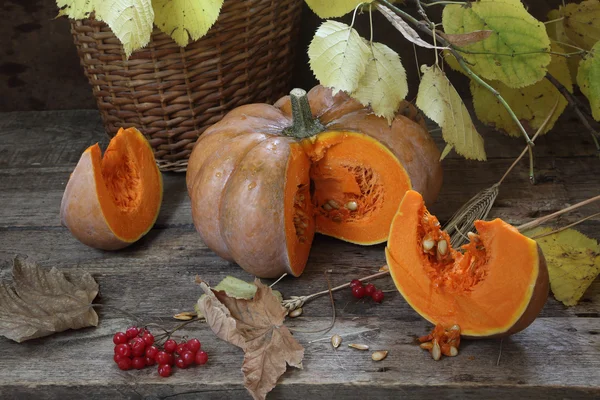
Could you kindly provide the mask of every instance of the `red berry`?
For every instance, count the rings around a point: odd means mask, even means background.
[[[142,337],[145,343],[149,346],[153,344],[155,340],[154,336],[151,333],[147,332],[145,333],[144,333]]]
[[[128,358],[129,357],[125,357],[119,354],[115,354],[113,358],[114,362],[118,364],[119,361],[124,358]]]
[[[195,363],[198,365],[203,365],[207,363],[208,359],[208,354],[205,352],[201,350],[197,352],[195,358]]]
[[[146,345],[145,341],[141,338],[137,337],[133,339],[131,347],[132,349],[132,353],[134,357],[141,357],[145,352]]]
[[[127,335],[123,332],[117,332],[113,337],[113,343],[116,345],[120,344],[128,342],[127,341]]]
[[[352,289],[352,294],[354,297],[359,299],[364,297],[365,295],[365,288],[362,286],[357,286]]]
[[[188,365],[184,362],[186,361],[181,357],[179,356],[175,358],[175,364],[178,368],[183,369],[187,368]]]
[[[172,371],[172,367],[168,364],[160,364],[158,368],[158,372],[161,377],[168,377],[171,375]]]
[[[370,283],[365,286],[365,295],[367,296],[371,296],[375,293],[377,289],[376,288],[373,284]]]
[[[152,366],[156,364],[156,360],[154,358],[147,356],[145,356],[145,365],[148,366]]]
[[[124,357],[131,357],[132,353],[132,350],[130,345],[126,343],[122,343],[122,344],[117,345],[114,350],[114,353],[120,355]]]
[[[372,294],[372,298],[375,302],[380,303],[382,302],[384,298],[384,294],[383,291],[379,290],[377,290]]]
[[[132,360],[129,358],[123,358],[119,360],[117,364],[120,370],[127,370],[131,369],[132,365]]]
[[[350,288],[358,287],[363,285],[361,281],[357,279],[353,279],[350,283]]]
[[[188,350],[185,350],[180,356],[180,358],[184,360],[186,366],[192,365],[194,363],[196,354]]]
[[[186,342],[182,342],[184,343],[179,343],[177,346],[176,351],[180,356],[183,352],[188,351],[188,347]]]
[[[142,369],[146,366],[146,363],[145,358],[141,357],[134,357],[132,361],[132,367],[139,370]]]
[[[156,354],[155,359],[158,364],[171,364],[171,361],[172,355],[164,351],[160,351]]]
[[[192,338],[194,339],[190,339],[187,343],[188,350],[194,353],[198,352],[201,348],[201,344],[199,340],[196,338]]]
[[[158,354],[159,350],[156,346],[152,345],[145,348],[145,356],[155,359],[156,355]]]
[[[139,328],[132,326],[133,327],[130,327],[126,330],[126,334],[129,339],[131,339],[139,335]]]
[[[176,351],[177,347],[177,344],[175,340],[171,339],[170,339],[166,341],[165,342],[163,346],[164,350],[168,353],[172,353]]]

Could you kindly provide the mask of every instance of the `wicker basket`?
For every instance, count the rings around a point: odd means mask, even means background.
[[[158,166],[165,171],[185,171],[189,155],[197,138],[209,126],[217,122],[230,110],[240,105],[257,102],[272,102],[289,91],[296,39],[298,35],[302,0],[226,0],[218,20],[206,36],[184,48],[179,47],[170,37],[155,29],[148,47],[135,52],[127,61],[120,43],[105,24],[94,20],[72,21],[71,29],[84,71],[92,87],[107,133],[112,137],[120,127],[135,126],[147,136],[154,150]]]

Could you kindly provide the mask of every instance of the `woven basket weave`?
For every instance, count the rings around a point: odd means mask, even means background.
[[[126,60],[121,44],[104,23],[90,19],[71,22],[71,29],[84,71],[91,85],[108,135],[113,137],[120,127],[135,126],[147,136],[153,148],[158,165],[164,171],[185,171],[189,155],[197,138],[209,126],[217,122],[230,110],[240,105],[258,102],[272,102],[289,91],[294,58],[294,50],[300,22],[302,0],[225,0],[218,20],[206,36],[184,48],[179,47],[170,37],[155,29],[148,46],[135,52]]]

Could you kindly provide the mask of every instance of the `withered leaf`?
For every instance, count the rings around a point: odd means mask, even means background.
[[[17,256],[13,261],[12,269],[13,281],[12,285],[6,283],[0,284],[0,335],[4,336],[15,341],[20,342],[49,335],[69,329],[78,329],[90,326],[98,326],[98,316],[90,305],[98,292],[98,285],[88,272],[70,281],[56,267],[49,270],[39,268],[36,263],[24,257]]]
[[[278,379],[286,370],[287,365],[302,369],[302,361],[304,354],[304,349],[292,335],[288,328],[283,325],[286,311],[270,287],[264,285],[257,279],[254,283],[258,289],[252,300],[231,298],[224,291],[214,291],[214,295],[229,312],[230,317],[236,322],[235,330],[243,338],[245,355],[242,367],[245,387],[249,390],[254,399],[265,399],[266,395],[275,387]],[[210,326],[219,337],[223,329],[214,327],[206,318]],[[211,311],[203,304],[205,315]],[[212,307],[220,308],[213,302]]]
[[[473,32],[458,34],[454,34],[438,33],[450,43],[455,46],[461,47],[476,43],[486,39],[494,32],[491,30],[478,30]]]

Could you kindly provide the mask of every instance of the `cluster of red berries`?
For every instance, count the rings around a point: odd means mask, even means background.
[[[374,285],[370,283],[364,286],[362,282],[357,279],[353,279],[350,284],[350,287],[352,291],[352,295],[356,298],[360,299],[366,296],[370,296],[375,302],[380,303],[384,300],[384,294],[382,290],[378,290]]]
[[[195,364],[200,365],[206,364],[208,360],[208,354],[201,350],[201,344],[198,339],[193,338],[185,342],[177,343],[174,339],[169,339],[164,342],[161,348],[155,344],[155,337],[146,329],[141,329],[137,327],[130,327],[124,332],[117,332],[113,337],[113,341],[115,345],[114,352],[114,361],[121,370],[140,369],[158,364],[158,372],[160,376],[167,377],[171,375],[173,366],[183,369]]]

